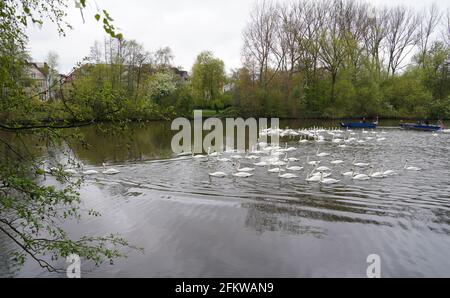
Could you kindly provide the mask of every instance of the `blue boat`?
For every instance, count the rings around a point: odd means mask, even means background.
[[[367,123],[361,122],[350,122],[346,123],[341,123],[341,127],[347,128],[358,129],[373,129],[377,128],[377,123],[373,123],[365,122]]]
[[[414,130],[423,131],[438,131],[442,130],[442,127],[437,125],[416,124],[413,123],[403,123],[399,125],[404,129]]]

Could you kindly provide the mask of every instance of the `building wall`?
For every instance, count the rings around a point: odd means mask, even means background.
[[[31,80],[31,83],[29,87],[25,88],[26,92],[31,96],[33,96],[39,94],[39,98],[42,100],[47,100],[48,98],[48,83],[47,76],[33,63],[29,63],[26,70],[27,75],[27,79]]]

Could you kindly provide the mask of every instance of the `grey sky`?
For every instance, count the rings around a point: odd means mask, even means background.
[[[218,57],[224,60],[227,69],[239,67],[241,63],[242,32],[248,20],[249,13],[256,0],[104,0],[89,0],[90,7],[86,13],[86,22],[83,24],[80,14],[75,8],[70,11],[68,19],[75,29],[68,32],[67,37],[59,37],[53,24],[46,24],[42,29],[35,27],[29,29],[30,38],[29,47],[31,55],[35,61],[43,61],[50,50],[57,52],[60,57],[60,72],[68,73],[76,63],[89,54],[90,47],[95,40],[102,40],[104,36],[102,28],[93,18],[97,8],[107,9],[115,20],[115,24],[127,39],[135,39],[144,44],[147,50],[153,51],[160,47],[167,46],[171,47],[175,55],[175,65],[180,66],[186,70],[190,69],[196,57],[201,51],[210,50]],[[435,3],[443,10],[448,8],[447,0],[426,1],[422,0],[377,0],[369,2],[379,5],[394,5],[401,4],[412,7],[418,10]]]

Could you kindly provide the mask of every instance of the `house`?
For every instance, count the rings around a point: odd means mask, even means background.
[[[178,76],[181,80],[183,82],[187,82],[189,80],[189,76],[187,71],[179,70],[179,69],[175,67],[171,67],[170,69],[173,73],[174,75]]]
[[[46,63],[42,63],[26,62],[26,67],[25,71],[27,83],[25,85],[25,92],[32,97],[38,97],[42,100],[47,100],[49,97],[48,70],[50,69]]]
[[[223,87],[223,93],[231,92],[235,87],[235,84],[233,83],[226,83],[228,84],[224,84]]]
[[[29,96],[38,98],[41,100],[46,101],[56,97],[56,88],[55,87],[62,83],[65,79],[65,76],[60,74],[56,71],[50,68],[47,63],[33,62],[26,62],[25,75],[26,73],[25,84],[25,91]]]

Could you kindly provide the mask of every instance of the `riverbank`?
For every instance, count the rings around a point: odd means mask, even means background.
[[[22,126],[36,127],[43,126],[74,127],[92,125],[102,123],[148,123],[162,121],[171,121],[182,116],[190,120],[194,120],[194,110],[189,114],[180,114],[173,111],[166,111],[150,112],[135,116],[131,116],[132,113],[128,111],[122,111],[108,114],[107,116],[95,118],[83,116],[77,117],[50,117],[51,112],[47,111],[39,111],[32,114],[32,117],[25,119],[22,117],[1,117],[0,123],[3,127],[0,128],[10,127],[14,128]],[[324,121],[328,122],[335,121],[338,126],[340,122],[360,122],[362,118],[366,118],[368,122],[375,121],[376,117],[371,117],[363,115],[359,115],[354,117],[340,117],[314,116],[307,115],[298,117],[281,117],[274,115],[250,115],[239,113],[236,108],[218,111],[205,109],[201,110],[203,119],[215,117],[220,119],[233,118],[277,118],[283,121]],[[381,126],[383,121],[394,122],[413,122],[422,121],[426,119],[412,116],[406,117],[378,116]],[[427,119],[431,124],[436,123],[440,120],[449,121],[450,119]]]

